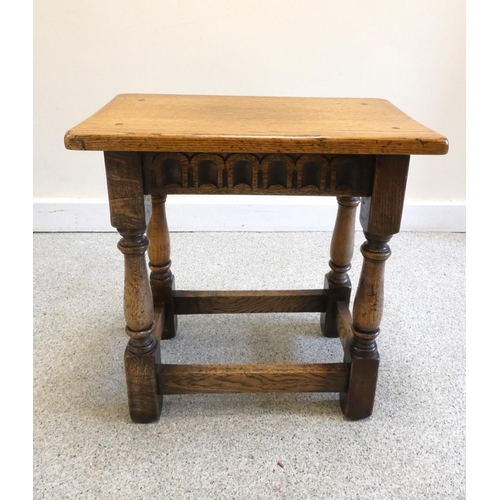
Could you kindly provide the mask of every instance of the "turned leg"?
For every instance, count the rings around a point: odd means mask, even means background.
[[[160,364],[160,350],[157,340],[153,335],[154,321],[153,297],[149,283],[145,255],[148,245],[148,240],[141,231],[134,233],[121,231],[122,238],[117,246],[125,256],[125,274],[124,311],[126,323],[126,332],[131,337],[124,356],[130,414],[133,421],[145,423],[158,419],[161,413],[162,397],[158,394],[156,376],[156,364]]]
[[[141,159],[139,153],[105,152],[105,160],[111,221],[112,226],[116,228],[122,237],[117,246],[125,257],[124,303],[124,310],[126,325],[126,332],[130,338],[124,357],[130,416],[133,421],[144,423],[154,421],[160,417],[162,405],[162,396],[158,394],[156,371],[161,362],[159,343],[153,334],[154,326],[154,306],[145,255],[149,243],[145,234],[149,209],[149,201],[143,192]]]
[[[334,304],[339,301],[350,302],[351,284],[348,273],[351,267],[351,263],[354,249],[354,240],[355,220],[356,210],[360,200],[358,197],[337,197],[338,209],[334,230],[331,241],[329,265],[331,269],[330,272],[326,274],[324,288],[328,290],[327,303],[327,307],[325,312],[321,314],[321,327],[323,334],[327,337],[338,337],[335,314],[337,309]]]
[[[369,417],[373,411],[379,364],[379,355],[376,342],[382,318],[384,295],[384,275],[385,263],[391,253],[388,243],[392,236],[400,230],[409,161],[409,156],[398,155],[390,156],[379,155],[376,160],[372,196],[363,199],[360,212],[360,220],[366,239],[361,248],[363,259],[363,265],[353,306],[352,338],[345,348],[344,361],[350,365],[350,374],[347,392],[340,393],[341,408],[345,416],[352,420],[357,420]]]
[[[150,272],[150,280],[154,301],[156,303],[163,304],[165,317],[164,328],[162,334],[162,339],[168,339],[172,338],[176,335],[177,327],[177,317],[174,313],[173,291],[175,288],[175,280],[170,268],[171,267],[170,252],[170,240],[165,210],[166,195],[152,197],[152,212],[147,231],[147,234],[150,244],[148,251]]]
[[[378,373],[379,357],[376,341],[382,317],[384,286],[384,270],[385,262],[390,255],[390,249],[387,243],[390,238],[386,238],[378,240],[372,235],[365,233],[367,240],[360,249],[364,259],[360,278],[353,306],[353,321],[352,330],[353,336],[345,354],[345,362],[350,363],[351,369],[349,389],[347,393],[341,393],[341,406],[345,415],[352,420],[356,420],[369,417],[372,413]]]

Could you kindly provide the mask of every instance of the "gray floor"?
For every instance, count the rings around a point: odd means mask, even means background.
[[[161,421],[147,426],[129,423],[122,359],[127,339],[123,329],[122,304],[123,260],[116,246],[118,235],[109,233],[81,234],[34,234],[34,498],[135,499],[465,499],[465,234],[444,233],[400,233],[390,242],[393,254],[387,263],[385,310],[379,342],[381,368],[373,417],[361,422],[347,422],[340,412],[337,394],[203,395],[166,397]],[[172,233],[173,269],[178,289],[258,289],[321,288],[327,265],[330,237],[328,233]],[[321,337],[318,314],[271,314],[267,315],[181,316],[177,338],[162,342],[163,363],[340,362],[342,357],[338,341]],[[360,273],[360,257],[357,251],[350,276],[355,286]],[[357,248],[364,235],[356,233]]]

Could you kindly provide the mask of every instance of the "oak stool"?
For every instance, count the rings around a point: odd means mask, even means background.
[[[376,341],[382,316],[385,262],[390,255],[389,240],[400,228],[410,156],[447,154],[448,139],[413,120],[386,100],[347,98],[298,98],[127,94],[117,96],[101,109],[65,134],[65,147],[71,150],[103,150],[112,226],[122,235],[118,247],[125,257],[124,313],[129,341],[124,355],[130,415],[134,422],[154,422],[161,414],[163,394],[277,392],[340,392],[341,409],[346,417],[355,421],[372,415],[379,361]],[[164,203],[168,194],[230,194],[336,196],[338,207],[324,289],[273,291],[176,291],[171,267],[169,235]],[[256,312],[321,312],[321,330],[326,337],[339,337],[345,353],[343,363],[309,364],[183,365],[161,364],[159,341],[176,337],[176,315]],[[361,199],[360,220],[366,239],[361,248],[363,265],[351,313],[350,305],[351,283],[348,274],[353,256],[355,215]],[[145,257],[147,250],[149,259],[149,277]]]

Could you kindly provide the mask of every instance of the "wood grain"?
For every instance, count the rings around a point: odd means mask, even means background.
[[[148,244],[147,238],[141,233],[132,234],[121,231],[122,237],[117,247],[124,253],[125,261],[124,309],[126,324],[126,331],[130,338],[124,357],[124,361],[130,414],[132,421],[141,423],[152,422],[159,418],[162,406],[162,397],[158,395],[156,376],[156,366],[161,362],[159,342],[155,336],[155,326],[154,322],[155,314],[152,294],[149,282],[145,257]]]
[[[339,301],[334,305],[336,310],[334,315],[336,323],[336,330],[344,350],[344,352],[348,350],[353,335],[352,328],[352,316],[349,309],[349,304],[343,301]]]
[[[317,290],[258,291],[174,291],[174,308],[177,315],[190,314],[222,314],[245,313],[309,312],[323,312],[326,307],[326,290]]]
[[[363,197],[360,210],[360,222],[363,229],[368,233],[381,236],[391,236],[399,232],[402,218],[406,186],[409,167],[410,155],[392,156],[378,155],[376,163],[371,197]]]
[[[147,235],[150,241],[148,250],[150,274],[150,282],[155,304],[160,303],[164,305],[164,311],[165,317],[164,326],[163,339],[167,339],[175,337],[177,328],[177,318],[174,313],[173,300],[173,290],[175,287],[175,280],[170,268],[171,267],[170,252],[170,238],[166,216],[165,205],[166,195],[161,196],[152,196],[152,212],[150,221],[147,230]]]
[[[158,389],[156,376],[157,368],[161,362],[160,353],[160,343],[155,341],[153,350],[143,355],[136,355],[127,348],[124,355],[124,360],[129,408],[129,413],[132,421],[139,423],[149,423],[157,420],[161,414],[163,402],[163,398]]]
[[[337,197],[338,207],[335,226],[331,240],[329,265],[331,270],[327,276],[332,285],[344,285],[348,280],[348,272],[351,268],[351,262],[354,251],[354,243],[355,223],[356,209],[360,202],[359,198],[353,197]]]
[[[105,152],[104,156],[106,172],[111,225],[120,230],[145,230],[151,214],[151,196],[144,196],[142,169],[142,162],[140,154],[131,152]]]
[[[374,236],[365,232],[367,240],[362,246],[363,264],[353,306],[352,335],[348,348],[344,348],[344,361],[350,365],[350,373],[348,390],[340,394],[341,407],[345,416],[352,420],[357,420],[369,417],[372,413],[374,404],[378,373],[379,361],[379,355],[376,340],[382,318],[384,294],[384,274],[385,262],[391,254],[388,244],[389,236]]]
[[[340,392],[347,389],[349,367],[342,363],[318,364],[225,365],[160,365],[158,372],[158,389],[161,394],[227,393],[290,392]]]
[[[348,98],[253,97],[141,94],[120,94],[96,113],[66,133],[65,144],[67,149],[114,151],[175,151],[209,153],[225,152],[244,153],[347,153],[370,154],[445,154],[448,150],[448,142],[446,138],[415,121],[384,99]]]
[[[320,323],[323,335],[327,337],[334,338],[339,336],[336,319],[337,309],[336,305],[338,300],[349,303],[350,299],[351,284],[348,272],[350,270],[354,247],[355,221],[356,210],[360,200],[358,197],[337,197],[338,208],[335,225],[331,241],[330,250],[330,258],[329,265],[331,270],[326,274],[325,279],[324,286],[328,294],[327,305],[325,312],[321,314]],[[338,294],[342,291],[342,295]]]
[[[241,194],[286,195],[371,196],[376,155],[355,155],[341,154],[335,155],[303,154],[222,154],[165,152],[157,153],[142,153],[142,162],[144,174],[144,191],[148,194],[162,196],[169,194]]]
[[[151,333],[145,334],[152,327],[154,318],[154,310],[153,299],[144,255],[148,246],[148,239],[143,235],[132,235],[122,232],[122,237],[117,246],[125,256],[124,296],[124,313],[127,326],[127,333],[134,339],[140,339],[149,337]]]
[[[385,263],[392,253],[388,245],[389,237],[375,237],[366,233],[367,239],[362,246],[363,264],[353,306],[353,332],[354,336],[351,348],[351,355],[355,355],[363,358],[374,357],[377,352],[376,339],[382,319],[384,299],[384,281]]]
[[[379,363],[376,340],[383,311],[384,264],[390,253],[387,242],[400,228],[410,155],[447,154],[448,140],[404,114],[389,102],[381,99],[257,97],[120,94],[95,114],[66,133],[65,145],[68,149],[104,151],[112,225],[123,235],[118,245],[125,258],[125,317],[130,340],[124,356],[131,420],[141,423],[156,420],[161,412],[163,394],[250,392],[340,392],[341,411],[353,421],[372,415]],[[259,291],[174,291],[174,280],[170,268],[170,243],[164,206],[166,194],[182,194],[338,195],[339,209],[330,252],[330,269],[323,290]],[[160,339],[175,335],[175,314],[259,313],[264,312],[322,312],[322,328],[326,336],[339,336],[344,348],[344,363],[271,365],[161,365]],[[354,215],[359,196],[363,197],[360,218],[367,240],[362,247],[364,260],[351,318],[349,307],[351,285],[348,275],[353,249]],[[151,196],[153,196],[153,214],[147,233],[152,242],[149,250],[150,278],[144,258],[149,239],[144,235],[151,215]]]
[[[162,336],[164,327],[165,316],[163,304],[155,304],[154,309],[154,324],[153,335],[158,343],[162,340]]]
[[[379,361],[378,353],[377,356],[369,359],[351,359],[348,364],[350,368],[348,390],[340,393],[340,403],[343,414],[350,420],[361,420],[372,416],[378,377]]]

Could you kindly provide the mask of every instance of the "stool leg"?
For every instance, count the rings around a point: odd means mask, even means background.
[[[384,285],[384,272],[385,262],[390,255],[390,249],[387,244],[390,237],[378,238],[365,232],[367,240],[360,248],[364,258],[362,270],[353,306],[353,336],[349,345],[345,352],[345,362],[350,363],[350,380],[348,392],[340,394],[341,407],[345,415],[352,420],[364,419],[372,414],[377,380],[379,361],[379,356],[376,342],[382,317]]]
[[[149,198],[144,196],[141,155],[134,152],[104,152],[111,222],[112,226],[116,228],[122,237],[118,244],[119,250],[124,254],[125,262],[124,297],[124,311],[126,323],[126,332],[130,338],[124,357],[130,416],[134,422],[146,423],[158,419],[161,413],[163,397],[158,392],[156,373],[158,364],[161,364],[159,343],[153,334],[154,328],[154,306],[145,255],[149,243],[145,233],[149,211]]]
[[[170,268],[171,267],[170,252],[170,240],[165,208],[166,195],[160,196],[152,196],[152,211],[150,220],[147,231],[147,236],[150,241],[150,245],[148,250],[150,274],[150,280],[154,301],[156,303],[163,304],[164,308],[165,318],[164,329],[162,333],[162,339],[169,339],[175,337],[177,329],[177,317],[174,313],[173,292],[175,288],[175,280]]]
[[[149,282],[146,263],[144,255],[148,246],[148,239],[140,232],[121,232],[122,238],[117,246],[125,256],[125,276],[124,309],[126,324],[126,331],[130,338],[124,357],[129,403],[130,416],[134,422],[147,423],[158,419],[161,413],[163,397],[158,394],[156,376],[156,364],[161,364],[159,344],[153,335],[154,321],[154,314],[153,299]]]
[[[372,193],[370,197],[363,198],[360,213],[360,220],[366,239],[361,248],[363,259],[363,265],[353,306],[352,338],[344,353],[344,361],[350,365],[350,374],[347,392],[340,394],[341,407],[345,416],[352,420],[367,418],[372,414],[378,373],[379,357],[376,341],[383,313],[384,275],[385,263],[391,253],[388,243],[392,236],[400,230],[410,156],[404,155],[378,155],[376,159]]]
[[[321,328],[324,336],[329,337],[338,337],[335,314],[336,309],[334,304],[338,301],[345,301],[349,304],[351,291],[351,283],[347,272],[351,269],[351,264],[354,248],[354,234],[356,210],[361,198],[355,197],[337,197],[338,209],[334,230],[331,241],[329,265],[331,269],[325,276],[324,288],[329,291],[327,298],[327,308],[325,312],[321,314]]]

